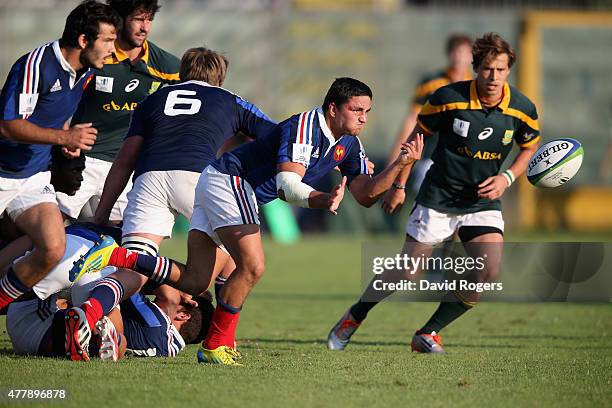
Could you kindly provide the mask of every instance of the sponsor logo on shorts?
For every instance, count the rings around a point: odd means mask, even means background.
[[[50,194],[54,195],[55,193],[53,189],[48,186],[43,186],[45,187],[41,190],[41,194]]]

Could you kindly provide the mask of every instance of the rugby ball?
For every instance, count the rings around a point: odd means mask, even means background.
[[[567,138],[550,141],[539,148],[530,161],[527,172],[527,179],[534,185],[538,187],[557,187],[564,184],[572,178],[577,173],[581,166],[584,153],[581,144],[576,140]]]

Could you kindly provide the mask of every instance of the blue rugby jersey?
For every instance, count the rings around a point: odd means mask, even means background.
[[[265,204],[277,198],[276,177],[277,164],[288,162],[300,163],[306,167],[306,172],[302,180],[305,184],[312,185],[336,167],[340,168],[342,175],[347,176],[347,186],[357,175],[368,174],[365,151],[358,137],[344,135],[336,141],[326,123],[323,112],[319,107],[293,116],[280,123],[271,133],[265,136],[225,154],[213,163],[213,167],[222,173],[240,177],[249,182],[255,193],[259,204]]]
[[[77,78],[76,73],[62,55],[58,40],[37,48],[17,60],[11,69],[0,95],[1,120],[25,119],[32,123],[45,128],[61,129],[67,121],[75,112],[84,90],[87,86],[94,71],[90,69]],[[20,143],[10,140],[0,139],[0,177],[11,178],[27,178],[39,172],[47,170],[50,160],[50,145]]]
[[[175,357],[185,346],[185,341],[171,322],[168,316],[157,305],[142,294],[138,293],[121,303],[121,311],[124,327],[124,332],[127,342],[127,347],[130,352],[136,355],[146,357]]]
[[[134,179],[148,171],[187,170],[199,173],[216,158],[216,153],[225,142],[240,131],[251,137],[258,139],[274,130],[276,124],[255,106],[236,95],[222,88],[213,86],[201,81],[189,81],[178,84],[165,86],[141,102],[134,112],[127,137],[142,136],[144,140],[134,174]]]

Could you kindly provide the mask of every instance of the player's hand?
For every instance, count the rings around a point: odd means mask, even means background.
[[[400,150],[400,154],[398,157],[398,162],[404,166],[411,164],[415,162],[421,158],[424,146],[424,137],[422,133],[417,133],[416,138],[408,143],[402,143]]]
[[[392,188],[388,190],[383,199],[381,206],[385,213],[390,214],[398,213],[401,209],[405,200],[405,189],[400,189]]]
[[[340,184],[335,186],[330,193],[330,196],[328,204],[328,209],[333,215],[337,215],[337,210],[344,196],[344,193],[347,180],[347,176],[343,176]]]
[[[373,175],[374,173],[375,165],[374,163],[370,161],[368,157],[365,157],[366,165],[367,165],[368,175]]]
[[[496,175],[488,178],[478,185],[479,188],[477,192],[479,198],[487,198],[493,200],[501,197],[505,190],[509,187],[507,181],[505,177],[501,175]]]
[[[192,307],[197,307],[198,303],[194,300],[193,300],[191,295],[187,293],[181,291],[180,294],[180,304],[181,304]]]
[[[92,126],[92,123],[81,123],[73,126],[66,131],[66,140],[63,144],[69,152],[74,152],[78,149],[88,151],[92,149],[97,137],[97,129]]]
[[[78,149],[72,151],[65,147],[62,147],[62,154],[66,157],[72,159],[77,158],[81,155],[81,151],[82,150]]]

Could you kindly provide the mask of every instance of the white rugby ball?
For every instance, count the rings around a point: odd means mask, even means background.
[[[581,166],[583,159],[584,152],[580,143],[576,140],[567,138],[550,141],[539,148],[530,161],[527,172],[527,179],[534,185],[540,187],[557,187],[564,184],[572,178],[577,173]]]

